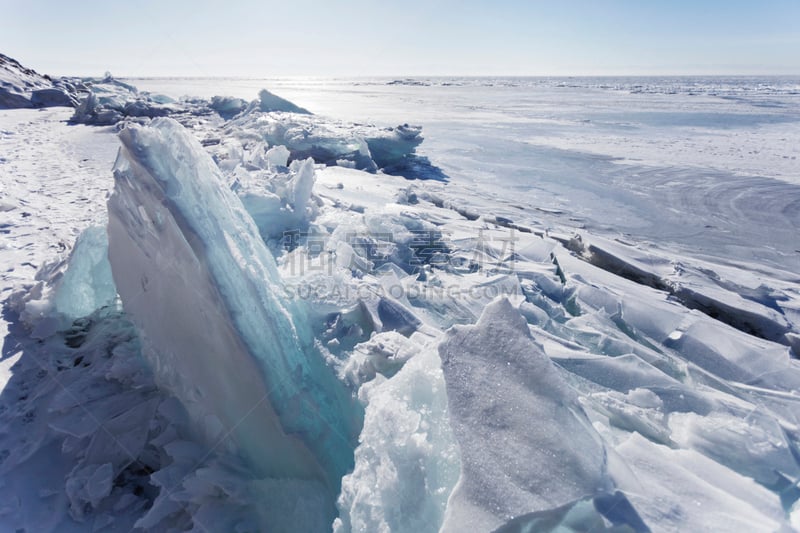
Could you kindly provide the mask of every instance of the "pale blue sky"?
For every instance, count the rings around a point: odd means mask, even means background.
[[[108,70],[118,76],[203,76],[506,75],[767,74],[800,74],[800,0],[584,0],[459,0],[327,0],[192,1],[184,0],[92,0],[68,2],[61,0],[0,0],[0,51],[40,71],[57,75],[99,75]]]

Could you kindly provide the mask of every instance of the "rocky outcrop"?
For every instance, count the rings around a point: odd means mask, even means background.
[[[29,68],[25,67],[16,60],[0,53],[0,109],[53,107],[57,106],[76,107],[79,102],[78,93],[80,89],[78,85],[66,79],[53,79],[46,75],[42,75]]]

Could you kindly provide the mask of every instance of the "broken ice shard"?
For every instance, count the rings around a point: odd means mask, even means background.
[[[450,419],[461,453],[461,476],[449,500],[442,531],[493,530],[512,518],[527,513],[555,508],[610,487],[606,471],[606,452],[599,436],[592,427],[579,402],[576,394],[563,379],[542,348],[534,341],[525,320],[506,298],[501,298],[487,305],[476,325],[451,327],[439,348],[447,391]]]
[[[109,256],[115,282],[124,307],[142,333],[158,381],[185,404],[201,436],[212,446],[227,448],[241,454],[252,466],[256,475],[271,477],[318,478],[327,482],[335,498],[342,476],[353,467],[353,450],[361,422],[360,410],[316,349],[301,306],[283,298],[275,262],[237,196],[227,186],[212,159],[184,128],[172,119],[160,118],[145,126],[130,125],[119,134],[123,145],[115,166],[115,190],[109,201]]]

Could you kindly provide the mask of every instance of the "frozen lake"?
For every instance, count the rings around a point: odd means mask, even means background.
[[[423,78],[411,80],[373,79],[133,79],[138,88],[177,97],[184,95],[207,97],[222,93],[251,100],[264,87],[316,113],[344,120],[390,126],[404,121],[422,125],[426,139],[419,151],[450,178],[450,191],[480,210],[484,203],[516,223],[579,229],[725,262],[757,264],[795,272],[800,269],[800,79],[796,78]]]
[[[577,531],[625,523],[635,531],[782,531],[800,527],[800,180],[800,79],[707,78],[441,79],[133,79],[139,90],[207,98],[221,94],[253,100],[264,87],[318,115],[268,111],[270,94],[229,120],[216,115],[211,101],[169,105],[172,118],[136,119],[108,127],[68,124],[72,108],[0,112],[0,191],[4,356],[0,364],[0,479],[14,498],[0,512],[0,530],[53,531],[151,530],[256,531],[515,531],[516,526],[571,523]],[[92,87],[144,105],[138,93],[109,80]],[[418,146],[417,128],[384,129],[402,123],[422,125],[425,142]],[[430,179],[413,182],[379,168]]]

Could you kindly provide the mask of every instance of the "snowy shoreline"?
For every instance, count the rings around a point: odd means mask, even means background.
[[[184,126],[164,117],[126,126],[107,220],[104,200],[117,141],[110,131],[60,124],[72,111],[0,111],[3,151],[4,263],[15,267],[3,276],[5,358],[17,358],[2,394],[2,483],[19,497],[0,509],[0,525],[35,530],[79,531],[139,527],[146,530],[246,530],[367,531],[460,531],[468,523],[482,531],[516,531],[527,524],[546,531],[560,524],[601,529],[624,523],[634,531],[713,530],[773,531],[797,526],[800,467],[800,288],[796,273],[766,265],[684,256],[584,230],[514,221],[505,200],[466,193],[463,181],[409,180],[379,170],[410,161],[422,137],[413,126],[385,129],[266,109],[263,96],[228,118],[188,113]],[[102,226],[84,233],[70,257],[35,272],[61,242],[65,250],[87,225]],[[419,158],[401,172],[428,176],[438,161]]]

